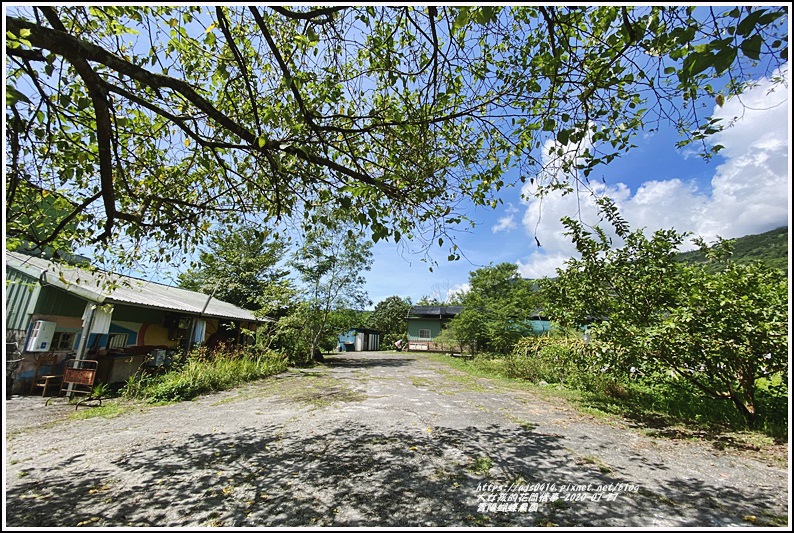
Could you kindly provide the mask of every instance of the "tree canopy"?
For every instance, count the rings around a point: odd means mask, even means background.
[[[501,263],[477,269],[469,273],[469,290],[462,295],[460,303],[465,308],[444,327],[448,330],[444,337],[454,338],[458,343],[482,350],[505,354],[510,352],[517,341],[522,337],[534,334],[530,321],[540,310],[542,299],[533,281],[521,277],[515,264]]]
[[[263,305],[262,298],[269,294],[269,289],[286,281],[287,271],[279,265],[286,253],[287,241],[278,235],[248,227],[238,228],[234,227],[219,231],[211,236],[208,249],[200,253],[196,266],[179,275],[179,285],[184,288],[212,295],[219,299],[250,310],[260,310]]]
[[[372,243],[361,238],[351,225],[333,213],[325,212],[328,224],[306,229],[303,242],[293,254],[291,264],[299,276],[302,287],[301,293],[303,301],[299,307],[297,322],[301,324],[305,335],[309,340],[308,353],[302,354],[307,362],[316,356],[325,339],[333,338],[332,347],[336,345],[334,337],[340,333],[339,328],[348,329],[355,323],[356,314],[348,312],[362,310],[371,303],[364,288],[365,282],[363,273],[370,270],[372,262]]]
[[[381,332],[383,336],[383,344],[388,347],[395,341],[404,337],[407,331],[407,318],[412,306],[410,298],[404,298],[394,295],[387,298],[376,304],[373,311],[368,317],[366,325]]]
[[[448,256],[454,260],[460,252],[447,238],[447,229],[466,218],[460,202],[494,206],[510,175],[548,187],[586,192],[590,171],[631,149],[633,136],[671,123],[681,132],[681,145],[697,141],[704,157],[720,149],[703,141],[722,127],[709,113],[761,75],[771,75],[789,57],[786,6],[466,6],[258,7],[228,6],[66,6],[11,7],[5,19],[7,40],[6,161],[6,231],[12,244],[27,240],[42,248],[92,245],[130,261],[152,251],[151,260],[163,260],[152,241],[186,251],[205,238],[213,225],[279,219],[299,212],[311,223],[324,223],[319,205],[332,204],[368,230],[373,240],[410,238],[425,244],[449,245]],[[64,196],[57,209],[42,209],[49,221],[11,216],[20,204],[54,193]],[[555,172],[540,172],[551,157],[551,168],[575,173],[572,183]]]
[[[640,230],[630,231],[626,225],[615,227],[625,244],[616,250],[603,230],[586,231],[580,223],[567,217],[564,222],[582,258],[570,259],[557,278],[543,281],[550,316],[564,325],[580,326],[596,319],[590,327],[594,340],[604,343],[597,350],[602,367],[623,376],[633,370],[658,381],[668,379],[671,371],[676,378],[689,383],[708,396],[732,402],[751,426],[757,420],[758,410],[756,395],[758,380],[779,374],[788,381],[788,282],[786,273],[758,262],[741,265],[730,260],[731,242],[727,241],[708,249],[700,238],[696,240],[708,258],[722,266],[711,273],[702,265],[688,265],[676,260],[676,251],[687,235],[671,230],[658,230],[648,239]]]

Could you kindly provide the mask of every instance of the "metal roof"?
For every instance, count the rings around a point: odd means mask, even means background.
[[[103,304],[115,303],[180,312],[193,315],[257,322],[265,322],[269,319],[256,317],[253,312],[198,292],[106,272],[93,272],[73,266],[52,262],[44,259],[6,251],[5,260],[7,266],[39,279],[42,284],[56,287],[81,298]]]
[[[408,317],[416,316],[455,316],[461,312],[464,308],[463,306],[415,306],[411,308]]]

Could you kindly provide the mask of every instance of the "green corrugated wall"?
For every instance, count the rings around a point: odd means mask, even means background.
[[[28,325],[28,317],[26,312],[34,293],[34,288],[38,280],[32,277],[7,267],[6,282],[6,330],[25,330]]]
[[[419,329],[429,329],[431,332],[431,338],[434,338],[440,334],[442,327],[440,319],[419,319],[409,318],[407,321],[408,339],[409,341],[414,340],[429,340],[427,339],[420,339],[419,334]]]

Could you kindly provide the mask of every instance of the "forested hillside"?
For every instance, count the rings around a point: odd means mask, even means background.
[[[749,235],[735,239],[734,253],[731,259],[739,263],[747,263],[758,260],[763,261],[775,267],[785,271],[788,267],[788,227],[786,226],[765,233],[754,235]],[[681,261],[691,263],[706,262],[705,256],[700,250],[681,253],[679,256]]]

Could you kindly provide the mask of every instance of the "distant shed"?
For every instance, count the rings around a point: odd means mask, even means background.
[[[339,351],[376,351],[380,349],[380,332],[374,329],[362,328],[353,328],[345,333],[339,335],[339,343],[338,347]]]

